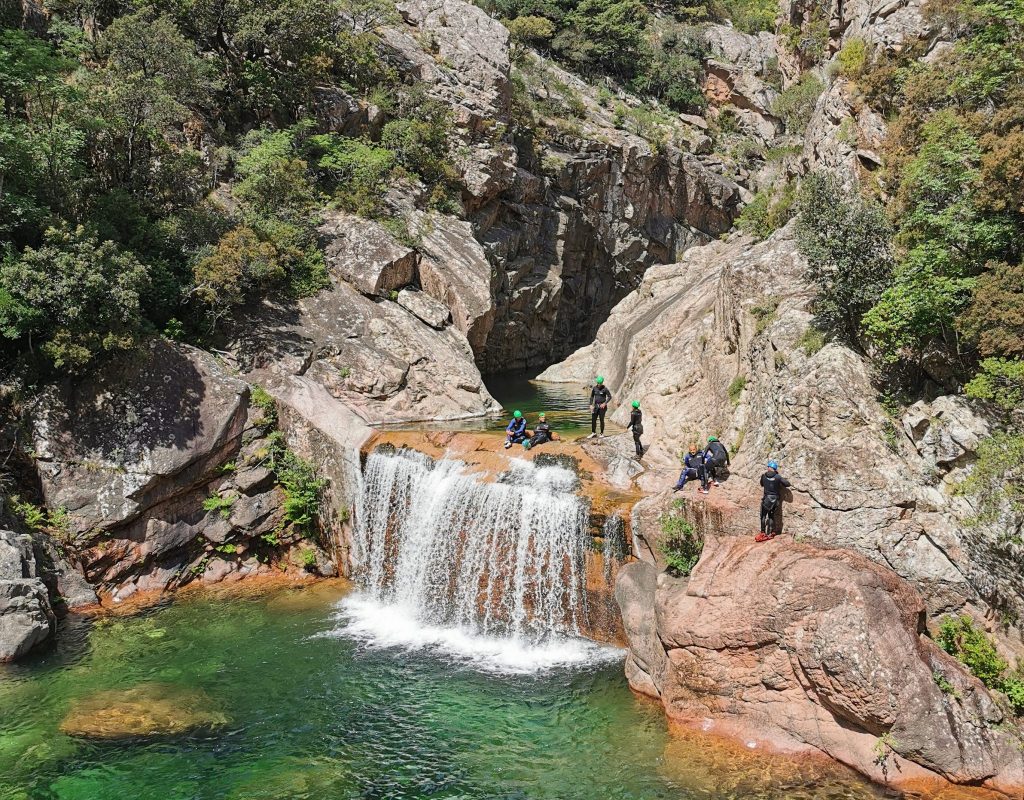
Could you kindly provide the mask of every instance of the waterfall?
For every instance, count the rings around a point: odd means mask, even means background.
[[[381,605],[404,609],[422,624],[455,628],[474,635],[538,643],[553,635],[578,635],[587,615],[584,560],[589,518],[587,503],[573,492],[579,483],[574,472],[559,466],[539,466],[513,458],[509,470],[492,483],[470,472],[465,464],[452,460],[434,460],[413,451],[376,452],[367,457],[353,551],[359,579],[364,583],[367,596]]]
[[[613,577],[613,569],[615,565],[620,563],[626,558],[628,551],[625,535],[625,526],[622,517],[617,514],[613,514],[606,518],[602,530],[602,559],[605,583],[611,585]]]
[[[356,639],[371,647],[436,650],[483,671],[522,673],[622,659],[622,650],[585,639],[580,634],[593,630],[592,611],[602,618],[603,610],[588,608],[586,556],[591,543],[589,502],[575,493],[581,485],[575,471],[559,465],[511,458],[507,470],[492,481],[458,460],[434,460],[416,451],[379,449],[366,458],[350,551],[353,576],[364,588],[342,601],[338,627],[324,634]]]

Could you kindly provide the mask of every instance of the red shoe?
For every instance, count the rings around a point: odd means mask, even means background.
[[[768,535],[762,531],[756,535],[754,540],[758,543],[762,543],[770,540],[772,537]]]

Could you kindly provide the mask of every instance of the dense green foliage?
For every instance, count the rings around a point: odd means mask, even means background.
[[[970,395],[1008,413],[1021,406],[1024,390],[1024,161],[1024,10],[1015,0],[979,3],[947,0],[930,8],[956,39],[952,48],[925,64],[916,49],[875,59],[861,44],[847,43],[838,60],[840,72],[860,83],[872,105],[889,118],[884,184],[890,200],[884,220],[879,206],[831,187],[822,196],[819,180],[802,212],[803,243],[812,259],[812,277],[820,288],[825,328],[862,344],[883,365],[895,366],[900,374],[935,379],[951,390],[953,382],[965,384]],[[851,257],[864,246],[871,255],[862,261]],[[936,374],[927,364],[943,363],[943,374]],[[827,224],[828,236],[813,233]],[[823,199],[840,211],[822,208]]]
[[[976,627],[969,616],[949,616],[942,621],[937,638],[938,644],[967,667],[970,672],[989,688],[1003,692],[1015,714],[1024,715],[1024,677],[1019,669],[1011,671],[1006,660],[1000,656],[991,638],[982,630]]]
[[[699,560],[704,544],[703,536],[697,532],[694,526],[683,517],[684,506],[683,501],[676,501],[671,509],[660,518],[661,536],[659,540],[659,549],[669,571],[678,576],[689,576]]]
[[[844,193],[836,178],[814,175],[804,181],[798,202],[799,212],[797,235],[800,247],[808,262],[808,278],[818,289],[815,324],[821,330],[855,345],[862,339],[861,319],[880,299],[889,282],[892,266],[891,229],[881,205]]]
[[[328,284],[315,233],[322,209],[332,203],[362,214],[376,214],[389,181],[422,180],[431,205],[454,211],[453,170],[447,160],[450,126],[446,109],[403,83],[381,55],[374,28],[397,17],[392,4],[380,0],[230,0],[225,2],[122,0],[84,6],[60,0],[51,4],[45,30],[20,29],[20,15],[7,15],[0,27],[0,356],[29,380],[55,373],[82,372],[106,354],[131,348],[140,338],[157,333],[201,341],[239,306],[270,292],[282,300],[309,295]],[[317,109],[337,91],[372,101],[386,113],[378,142],[325,132],[315,119]]]
[[[514,43],[519,47],[528,45],[552,54],[571,67],[592,78],[611,77],[644,97],[655,99],[678,111],[699,110],[705,102],[702,90],[704,46],[695,30],[683,23],[710,17],[708,8],[681,10],[677,20],[656,20],[642,0],[480,0],[480,5],[491,14],[502,19],[508,27]]]

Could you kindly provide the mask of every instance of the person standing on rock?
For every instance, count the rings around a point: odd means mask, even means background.
[[[716,436],[709,436],[707,446],[704,452],[705,462],[709,478],[716,487],[720,485],[719,477],[720,477],[724,468],[730,464],[730,459],[728,451]]]
[[[790,482],[778,473],[778,461],[772,460],[767,463],[768,469],[760,478],[760,483],[764,491],[760,512],[760,531],[755,537],[755,541],[764,542],[773,539],[782,529],[781,497],[783,489],[790,487]]]
[[[641,441],[641,437],[643,433],[642,414],[640,407],[639,401],[634,400],[632,403],[632,409],[629,423],[627,429],[632,430],[636,455],[638,459],[642,457],[644,453],[644,449]]]
[[[697,442],[690,442],[688,452],[684,459],[684,467],[676,484],[673,488],[673,492],[683,490],[687,480],[699,480],[701,484],[697,491],[703,494],[708,493],[708,480],[704,454],[698,450]]]
[[[599,419],[600,421],[600,432],[602,436],[605,431],[605,415],[609,404],[611,400],[611,393],[605,385],[603,376],[597,376],[595,380],[595,385],[591,388],[590,401],[590,409],[592,417],[592,429],[591,438],[597,436],[597,425]]]
[[[506,429],[507,437],[504,445],[505,449],[511,448],[512,444],[523,442],[526,438],[526,430],[527,422],[520,410],[515,410],[512,419]]]

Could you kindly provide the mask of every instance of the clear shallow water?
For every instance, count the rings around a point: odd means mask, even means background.
[[[389,646],[346,631],[347,615],[328,586],[303,591],[287,590],[256,598],[190,597],[142,616],[103,620],[91,629],[79,621],[64,630],[60,648],[21,666],[0,670],[0,797],[7,799],[239,798],[294,799],[458,798],[466,800],[652,800],[659,798],[855,798],[879,796],[854,779],[820,775],[806,767],[762,761],[740,762],[699,740],[696,744],[670,737],[660,708],[636,699],[626,688],[619,660],[517,675],[488,673],[428,643],[419,647],[399,637]],[[97,691],[129,688],[153,681],[203,690],[231,722],[219,731],[146,742],[97,743],[77,740],[59,733],[59,724],[74,700]]]

